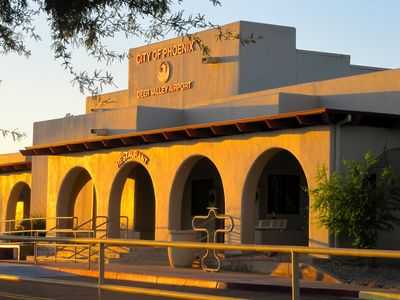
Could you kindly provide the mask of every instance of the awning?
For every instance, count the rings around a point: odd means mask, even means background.
[[[45,155],[53,155],[92,151],[115,148],[136,146],[157,143],[165,143],[186,140],[213,138],[219,137],[270,131],[334,124],[344,119],[349,113],[352,117],[351,125],[382,127],[399,127],[400,115],[340,110],[323,108],[309,110],[248,118],[192,125],[188,125],[176,127],[136,132],[125,134],[81,139],[49,144],[36,145],[20,151],[24,156]]]
[[[0,164],[0,174],[10,173],[17,172],[26,171],[30,171],[31,169],[31,161],[24,161],[22,162],[12,162],[5,164]]]

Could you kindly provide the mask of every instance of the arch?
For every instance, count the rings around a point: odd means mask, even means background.
[[[25,218],[29,218],[30,214],[31,190],[30,186],[26,182],[20,181],[15,184],[12,189],[9,196],[7,204],[5,220],[12,220],[16,221],[16,218],[20,219]],[[7,226],[6,230],[14,230],[17,222],[10,222]],[[17,209],[21,209],[21,211],[17,213]],[[23,204],[20,206],[17,204],[19,203]],[[21,214],[18,216],[17,214]]]
[[[108,211],[109,221],[109,225],[108,229],[110,237],[122,237],[121,232],[122,226],[126,227],[129,237],[153,240],[155,237],[155,200],[156,202],[152,177],[146,167],[138,162],[130,161],[123,166],[116,175],[113,181],[111,188]],[[127,217],[128,224],[124,223],[122,217]]]
[[[170,191],[169,208],[169,230],[180,230],[191,229],[191,218],[195,215],[203,215],[207,212],[206,208],[211,204],[206,202],[210,200],[214,201],[219,213],[225,213],[225,201],[224,190],[220,174],[216,166],[208,157],[201,155],[196,155],[188,158],[181,164],[177,171]]]
[[[289,150],[282,148],[272,148],[263,152],[253,163],[246,177],[242,195],[241,216],[241,239],[243,243],[252,243],[256,242],[278,244],[308,245],[309,200],[308,191],[308,182],[303,167],[295,155]],[[293,231],[286,235],[281,232],[278,234],[273,234],[274,230],[269,230],[257,229],[258,240],[255,239],[256,227],[261,219],[282,219],[287,220],[287,227],[284,231]],[[284,188],[290,184],[291,188]],[[280,202],[280,198],[285,199]],[[293,198],[298,198],[294,201],[293,202]]]
[[[56,217],[76,217],[78,220],[78,224],[88,223],[82,229],[91,229],[93,228],[97,213],[97,203],[95,186],[92,177],[87,169],[83,167],[77,166],[68,171],[68,172],[65,176],[60,187],[57,200],[56,213]],[[72,220],[58,220],[56,225],[60,228],[72,228],[73,224]],[[88,222],[92,219],[92,223]]]

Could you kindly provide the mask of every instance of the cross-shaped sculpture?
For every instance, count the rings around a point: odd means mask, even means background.
[[[213,242],[216,243],[218,238],[219,234],[223,234],[228,233],[233,231],[234,226],[234,222],[232,217],[227,215],[217,215],[217,208],[213,207],[208,207],[208,212],[207,216],[197,216],[193,217],[192,222],[192,227],[194,231],[205,232],[207,239],[207,243]],[[207,266],[205,262],[210,254],[210,250],[208,248],[205,253],[201,258],[201,266],[204,271],[214,272],[218,272],[221,268],[221,260],[217,254],[215,249],[211,251],[212,257],[216,263],[216,267],[211,267]],[[223,221],[224,225],[223,228],[217,228],[217,223],[213,226],[207,226],[213,221],[217,222],[219,220]],[[200,221],[205,221],[199,226],[195,225]],[[228,227],[225,227],[226,220],[228,224]]]

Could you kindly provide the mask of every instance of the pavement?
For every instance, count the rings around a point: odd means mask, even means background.
[[[173,268],[166,266],[139,266],[113,263],[106,265],[105,279],[107,283],[113,284],[151,288],[164,288],[172,290],[194,291],[209,294],[232,294],[237,297],[241,294],[251,290],[251,295],[244,294],[243,297],[249,299],[265,299],[265,295],[270,295],[272,299],[286,299],[286,296],[280,298],[276,295],[290,295],[291,287],[290,278],[276,277],[260,274],[236,272],[225,272],[212,273],[190,268]],[[97,266],[93,264],[89,270],[87,264],[73,263],[47,263],[41,265],[6,263],[0,263],[0,274],[4,274],[25,277],[58,279],[63,280],[78,280],[96,283],[97,274]],[[364,299],[400,299],[400,290],[379,290],[346,284],[330,284],[322,282],[301,280],[301,294],[311,299],[324,295],[324,299],[358,298],[361,293]]]

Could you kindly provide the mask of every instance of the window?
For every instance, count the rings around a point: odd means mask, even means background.
[[[296,175],[268,175],[268,197],[267,210],[268,214],[299,214],[300,190],[300,177]]]

